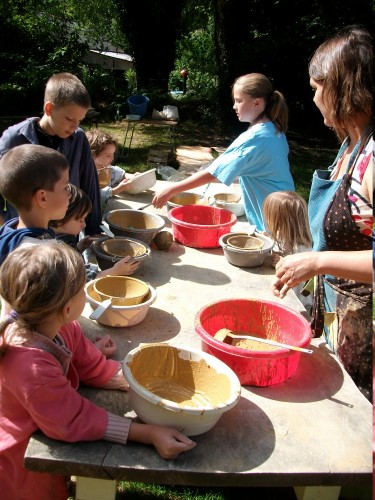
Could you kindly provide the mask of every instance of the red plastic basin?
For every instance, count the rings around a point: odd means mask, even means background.
[[[172,224],[172,230],[175,240],[186,246],[197,248],[215,248],[220,246],[219,240],[222,235],[228,233],[233,225],[237,222],[237,218],[235,214],[225,209],[215,207],[199,205],[181,205],[170,210],[168,216]]]
[[[238,332],[246,332],[250,335],[254,335],[305,348],[311,342],[312,334],[309,322],[299,313],[288,307],[273,302],[253,299],[229,299],[215,302],[207,305],[199,310],[195,317],[195,330],[201,338],[202,350],[215,356],[227,364],[236,373],[242,385],[267,386],[283,382],[295,373],[301,356],[300,352],[281,348],[273,351],[265,350],[249,350],[227,344],[213,338],[219,329],[226,328]],[[305,356],[309,354],[301,354]]]

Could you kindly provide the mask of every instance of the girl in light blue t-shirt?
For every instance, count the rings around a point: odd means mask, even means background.
[[[295,191],[293,179],[290,172],[288,157],[289,149],[285,134],[287,129],[288,109],[283,95],[272,87],[270,80],[264,74],[252,73],[240,77],[234,82],[232,93],[234,103],[233,107],[240,121],[250,123],[249,129],[243,133],[228,147],[226,151],[210,164],[208,168],[195,174],[188,178],[167,187],[156,193],[152,203],[157,208],[161,208],[175,194],[212,182],[221,182],[229,186],[238,177],[242,193],[247,218],[250,224],[255,224],[258,230],[265,230],[265,226],[262,208],[264,200],[268,194],[278,191]]]

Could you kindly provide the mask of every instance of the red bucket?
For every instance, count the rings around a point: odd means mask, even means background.
[[[241,332],[286,343],[300,347],[307,347],[311,341],[312,334],[309,322],[298,312],[288,307],[273,302],[253,299],[229,299],[215,302],[208,305],[199,310],[195,318],[195,330],[201,338],[202,350],[215,356],[228,365],[236,373],[242,385],[267,386],[283,382],[295,373],[301,356],[300,352],[282,348],[275,350],[257,350],[250,350],[227,344],[214,338],[215,333],[224,328],[237,332]]]
[[[175,240],[184,245],[189,247],[200,248],[216,248],[220,246],[219,240],[221,236],[229,232],[231,228],[237,221],[237,217],[231,212],[225,209],[210,206],[198,205],[181,205],[170,210],[168,216],[172,224],[172,229]]]

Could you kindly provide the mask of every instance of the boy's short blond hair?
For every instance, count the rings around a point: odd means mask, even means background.
[[[91,99],[87,90],[81,81],[75,75],[65,72],[56,74],[49,78],[46,85],[44,97],[44,104],[51,102],[57,108],[72,104],[74,104],[86,109],[91,108]]]
[[[23,144],[15,147],[9,150],[0,160],[0,194],[13,205],[17,211],[27,211],[31,209],[32,198],[38,190],[42,189],[53,191],[56,184],[61,178],[64,171],[69,169],[69,164],[65,156],[54,149],[39,145],[31,144]]]

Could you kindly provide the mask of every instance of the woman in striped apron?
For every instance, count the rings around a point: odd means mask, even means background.
[[[373,216],[372,208],[373,176],[372,95],[372,38],[366,30],[354,26],[347,28],[321,45],[314,54],[309,65],[310,83],[314,92],[314,102],[322,113],[325,125],[333,129],[343,143],[333,164],[328,170],[318,170],[314,173],[309,201],[309,219],[313,240],[313,251],[284,257],[276,266],[276,277],[273,287],[274,294],[282,298],[290,288],[314,277],[314,293],[312,319],[312,327],[315,338],[324,334],[327,342],[361,391],[368,399],[372,400],[372,238]]]

